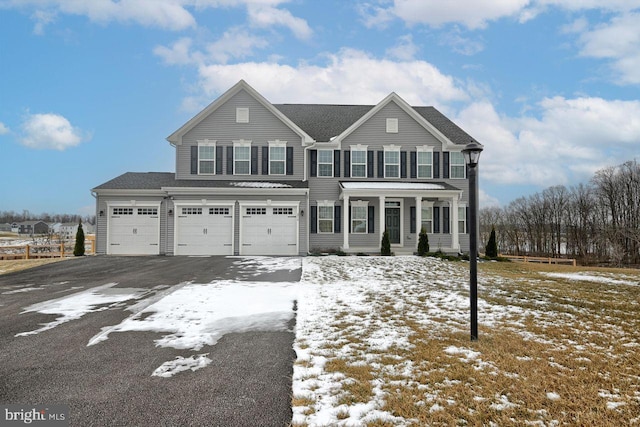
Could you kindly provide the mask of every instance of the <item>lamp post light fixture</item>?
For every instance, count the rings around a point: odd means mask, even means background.
[[[469,190],[469,199],[470,209],[469,218],[470,222],[469,226],[470,240],[469,256],[470,262],[470,295],[471,341],[478,341],[477,284],[478,229],[477,231],[478,198],[477,167],[480,155],[484,147],[473,140],[471,143],[467,144],[462,151],[465,161],[468,166]]]

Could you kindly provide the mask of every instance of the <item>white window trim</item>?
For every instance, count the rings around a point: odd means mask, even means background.
[[[268,175],[281,176],[286,175],[286,153],[287,141],[274,140],[276,141],[268,141],[269,152],[268,161]],[[271,154],[271,148],[284,148],[284,158],[282,161],[278,160],[273,160],[275,161],[283,163],[283,173],[280,174],[272,173],[271,168],[271,161],[272,163]]]
[[[244,176],[247,175],[251,175],[251,141],[242,140],[233,141],[233,175],[240,175]],[[248,167],[249,172],[245,174],[241,174],[236,172],[236,163],[237,159],[236,152],[236,148],[240,148],[240,147],[244,148],[245,147],[249,147],[249,160],[248,158],[249,165],[249,169]],[[246,160],[241,160],[244,161]]]
[[[422,201],[421,205],[421,209],[430,209],[431,211],[431,228],[430,230],[426,230],[428,235],[433,233],[433,228],[434,224],[433,213],[434,202],[428,201]],[[419,229],[417,230],[419,234],[421,227],[422,229],[422,224],[419,224]],[[425,217],[423,217],[421,212],[421,222],[425,220]]]
[[[197,170],[198,175],[215,175],[216,169],[216,160],[217,162],[216,153],[216,140],[203,139],[205,140],[197,140],[198,145],[198,149]],[[200,154],[200,146],[209,146],[213,147],[213,159],[211,160],[208,159],[204,161],[213,161],[213,173],[205,173],[200,171],[200,161],[201,163]]]
[[[356,200],[350,202],[351,219],[349,226],[351,234],[367,234],[368,232],[369,221],[368,216],[368,211],[369,201]],[[354,232],[353,222],[355,219],[353,213],[353,209],[356,207],[365,207],[365,225],[364,230],[366,231],[360,232]]]
[[[433,147],[429,146],[418,146],[416,152],[416,177],[419,179],[433,179]],[[422,153],[426,152],[431,153],[431,164],[430,162],[431,170],[431,176],[421,177],[419,171],[420,170],[419,166],[421,165],[419,161],[419,157],[417,153]],[[422,166],[426,165],[428,164],[422,164],[424,165]]]
[[[333,234],[335,229],[335,201],[328,201],[318,201],[317,204],[318,208],[317,215],[317,234]],[[320,224],[321,219],[320,216],[320,207],[331,207],[331,231],[321,231]],[[325,217],[324,221],[329,221]]]
[[[317,166],[317,171],[316,176],[322,178],[333,178],[335,173],[334,168],[334,150],[332,149],[319,149],[318,151]],[[320,152],[321,152],[324,151],[331,152],[331,160],[329,163],[323,162],[322,164],[320,161]],[[321,164],[326,165],[326,164],[330,164],[331,168],[331,173],[328,175],[320,175],[320,166]]]
[[[356,151],[361,151],[365,152],[364,167],[364,176],[360,176],[355,178],[366,178],[368,173],[367,166],[367,154],[368,146],[359,144],[357,145],[351,146],[350,153],[351,151],[350,166],[350,177],[354,178],[353,169],[353,164],[354,166],[353,157],[353,152]],[[358,163],[359,166],[362,163]]]
[[[399,128],[398,119],[399,118],[387,118],[386,121],[386,133],[398,133]]]
[[[236,110],[236,123],[249,123],[249,108],[247,107],[237,107]]]
[[[384,150],[384,157],[383,161],[384,177],[386,179],[400,179],[401,175],[401,158],[400,160],[401,154],[401,147],[394,145],[390,145],[386,146],[383,146]],[[397,152],[398,156],[397,155],[398,160],[397,164],[398,170],[398,176],[387,176],[387,164],[386,153],[388,152]],[[389,165],[397,165],[395,164],[389,163]]]
[[[461,153],[461,151],[450,151],[449,158],[449,179],[466,179],[466,165],[463,160],[463,162],[462,167],[463,165],[463,177],[459,178],[454,178],[452,172],[454,165],[451,160],[451,153]],[[458,167],[461,165],[457,164],[455,165]],[[464,160],[464,155],[463,158]]]

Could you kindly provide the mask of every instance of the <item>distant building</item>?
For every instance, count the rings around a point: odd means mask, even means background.
[[[78,222],[70,222],[68,223],[62,223],[59,228],[58,233],[60,237],[67,240],[74,240],[78,230]],[[89,223],[83,222],[82,225],[84,234],[90,234],[94,232],[94,226]]]
[[[49,225],[42,221],[25,221],[17,223],[17,232],[20,234],[30,235],[34,235],[47,234],[49,230]]]
[[[12,224],[8,223],[3,223],[5,224],[0,224],[0,232],[11,232],[12,230]]]

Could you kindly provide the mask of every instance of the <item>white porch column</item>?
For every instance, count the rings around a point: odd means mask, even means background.
[[[349,249],[349,234],[350,230],[349,217],[349,196],[344,195],[343,200],[343,210],[342,214],[343,218],[343,228],[342,226],[343,234],[343,250]]]
[[[382,237],[386,227],[385,220],[385,196],[379,196],[380,213],[379,214],[380,218],[379,219],[379,239],[378,243],[382,242]]]
[[[451,228],[452,236],[452,249],[459,251],[460,249],[459,241],[458,218],[458,200],[457,196],[451,198],[451,214],[452,224]]]
[[[416,210],[416,241],[415,245],[417,250],[418,246],[419,236],[421,228],[421,221],[422,223],[421,213],[422,197],[417,197],[415,198]]]

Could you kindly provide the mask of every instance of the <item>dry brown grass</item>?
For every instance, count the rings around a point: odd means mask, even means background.
[[[71,258],[41,258],[43,259],[15,260],[0,260],[0,275],[10,273],[27,269],[43,265],[61,261]]]
[[[347,355],[337,339],[326,351],[342,352],[326,361],[325,372],[344,374],[338,404],[347,405],[370,402],[376,393],[375,384],[379,384],[384,398],[379,410],[417,426],[494,425],[505,426],[536,425],[621,426],[640,424],[640,286],[572,280],[544,275],[550,272],[573,273],[580,272],[640,281],[639,271],[550,265],[507,263],[480,263],[480,299],[503,314],[494,317],[490,325],[482,324],[484,313],[480,312],[480,340],[471,343],[467,330],[462,331],[457,320],[442,314],[427,324],[407,314],[421,310],[429,301],[429,295],[407,297],[401,313],[396,305],[397,295],[366,295],[365,299],[375,307],[367,318],[407,329],[410,347],[394,346],[381,351],[366,347],[365,337],[374,332],[375,322],[359,323],[360,329],[356,334],[353,321],[341,307],[339,318],[331,324],[332,333],[345,341],[358,343],[357,351]],[[367,422],[367,426],[397,425],[382,418]]]

